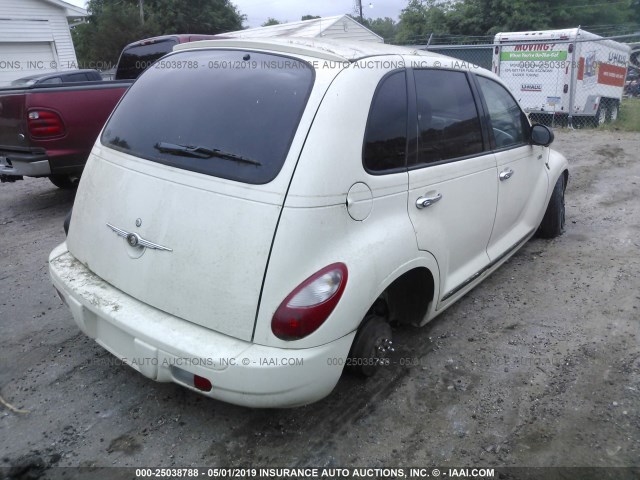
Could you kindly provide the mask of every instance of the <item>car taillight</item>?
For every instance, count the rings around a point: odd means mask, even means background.
[[[279,338],[285,340],[296,340],[307,336],[319,328],[332,312],[340,299],[347,283],[348,273],[346,265],[342,263],[334,263],[322,269],[304,281],[287,296],[277,309],[272,319],[272,332]]]
[[[28,126],[29,132],[32,138],[44,138],[61,136],[65,134],[65,127],[61,117],[55,112],[47,110],[37,110],[28,113]]]

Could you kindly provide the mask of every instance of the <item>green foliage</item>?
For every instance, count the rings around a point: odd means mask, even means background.
[[[87,8],[89,15],[87,22],[73,28],[72,35],[78,59],[81,66],[87,65],[91,62],[106,62],[115,64],[123,47],[127,44],[137,40],[154,36],[180,33],[203,34],[214,34],[241,29],[244,17],[229,0],[144,0],[144,24],[141,19],[139,0],[121,0],[117,2],[110,0],[89,0]]]
[[[267,26],[277,25],[283,23],[278,20],[274,18],[270,17],[260,26],[266,27]]]
[[[435,0],[410,0],[407,6],[402,10],[396,38],[396,42],[403,44],[410,43],[415,43],[415,38],[427,38],[433,32],[444,33],[448,33],[448,26],[446,21],[449,5]]]
[[[640,16],[640,0],[624,0],[606,3],[598,0],[528,0],[409,0],[400,17],[396,42],[402,44],[427,42],[430,33],[477,36],[492,35],[501,31],[521,31],[551,29],[593,25],[620,25],[626,23],[637,23]]]
[[[398,25],[392,18],[386,17],[384,18],[378,18],[371,20],[367,21],[365,26],[383,38],[385,43],[392,43],[397,35]]]
[[[617,121],[606,125],[604,129],[618,131],[640,132],[640,98],[627,98],[622,101]]]
[[[321,18],[320,16],[308,15],[304,15],[301,17],[301,21],[303,21],[315,19]]]

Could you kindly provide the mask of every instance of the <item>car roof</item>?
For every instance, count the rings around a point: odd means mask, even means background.
[[[361,59],[375,56],[394,55],[415,55],[436,58],[447,58],[441,55],[423,50],[374,42],[334,40],[296,37],[280,37],[276,38],[244,38],[209,40],[200,41],[176,45],[173,50],[178,51],[195,49],[218,48],[230,48],[253,49],[308,56],[320,59],[347,62],[355,62]]]

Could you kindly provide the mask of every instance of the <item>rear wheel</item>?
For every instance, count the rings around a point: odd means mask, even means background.
[[[56,174],[58,175],[51,175],[48,177],[52,184],[61,189],[70,190],[77,188],[79,180],[79,176],[69,175],[62,175]]]
[[[605,105],[601,103],[598,109],[596,116],[596,120],[597,126],[601,126],[605,124],[606,123],[607,115],[607,109]]]
[[[565,229],[565,205],[564,201],[565,183],[565,179],[564,175],[560,175],[560,177],[556,183],[545,214],[538,230],[538,235],[543,238],[553,238],[562,234]]]
[[[386,365],[390,354],[394,351],[392,340],[392,330],[385,318],[376,314],[368,314],[358,330],[349,354],[349,370],[357,374],[367,377],[373,376],[378,371],[380,367]]]

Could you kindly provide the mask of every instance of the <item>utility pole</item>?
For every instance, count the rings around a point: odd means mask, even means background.
[[[362,0],[357,0],[357,5],[359,13],[359,17],[361,24],[363,21],[363,13],[362,4]]]
[[[141,24],[144,25],[144,9],[143,4],[144,0],[139,0],[139,4],[140,14]]]

